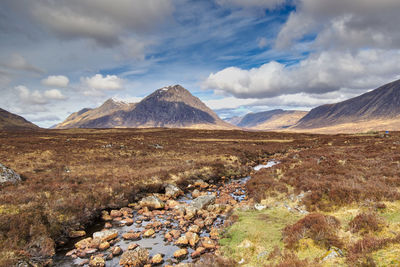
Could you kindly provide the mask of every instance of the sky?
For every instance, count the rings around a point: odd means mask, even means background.
[[[224,118],[277,108],[307,110],[322,104],[338,102],[358,95],[400,78],[400,0],[392,0],[167,0],[0,0],[0,107],[24,117],[42,127],[49,127],[64,120],[68,115],[86,107],[95,108],[112,96],[130,102],[136,102],[159,88],[170,85],[181,84]]]

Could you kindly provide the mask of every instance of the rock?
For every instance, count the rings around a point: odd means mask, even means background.
[[[129,226],[133,224],[134,222],[134,220],[130,218],[127,218],[123,221],[125,221],[125,225]]]
[[[165,196],[168,198],[172,198],[174,199],[181,195],[183,195],[183,191],[179,188],[176,186],[172,184],[168,184],[165,188]]]
[[[196,190],[193,190],[192,195],[193,198],[196,198],[200,196],[200,191],[198,189],[194,189]]]
[[[111,221],[112,219],[112,218],[107,211],[102,211],[102,220],[107,221]]]
[[[190,246],[193,247],[195,247],[199,240],[200,239],[197,233],[189,232],[187,232],[186,235],[187,239],[188,238]]]
[[[202,238],[202,242],[201,242],[203,247],[207,249],[215,249],[216,245],[213,240],[212,240],[208,237],[204,237]]]
[[[136,249],[139,245],[135,243],[132,244],[131,244],[128,246],[128,250],[132,250]]]
[[[86,235],[86,232],[84,231],[72,231],[69,233],[69,237],[72,238],[74,238],[81,237]]]
[[[266,206],[258,203],[254,205],[254,208],[259,211],[266,209]]]
[[[199,233],[200,231],[200,227],[197,225],[191,225],[188,230],[189,231],[195,233]]]
[[[162,209],[165,207],[165,203],[156,196],[152,195],[154,196],[149,196],[144,198],[139,202],[142,207],[146,207],[150,209]]]
[[[123,266],[136,267],[140,267],[146,264],[148,260],[149,257],[149,253],[147,249],[144,249],[139,247],[134,250],[129,250],[124,252],[121,257],[119,263],[119,264]]]
[[[183,258],[188,254],[188,250],[186,249],[178,249],[180,250],[175,251],[173,255],[175,258],[179,259]]]
[[[196,216],[198,209],[195,207],[191,206],[187,206],[185,209],[185,214],[186,212],[185,219],[188,220],[189,220]]]
[[[194,184],[194,186],[199,187],[203,189],[205,189],[209,187],[209,184],[208,183],[204,181],[199,179],[200,180],[196,180]]]
[[[150,229],[148,230],[143,233],[143,237],[148,238],[148,237],[152,237],[155,233],[156,232],[152,229]]]
[[[108,241],[113,239],[117,237],[118,235],[118,231],[114,229],[109,229],[107,230],[101,231],[93,233],[93,239],[97,239],[102,241],[100,242]]]
[[[21,181],[22,180],[19,174],[16,173],[16,172],[9,168],[1,164],[0,165],[0,184],[3,183],[7,182],[16,183]]]
[[[179,238],[181,234],[181,231],[177,230],[173,229],[175,230],[171,230],[170,233],[173,237],[175,239]]]
[[[89,266],[92,267],[104,267],[105,265],[105,259],[104,261],[103,257],[98,256],[94,256],[93,258],[92,256],[89,262]]]
[[[93,239],[90,237],[84,239],[79,241],[80,242],[75,243],[75,247],[78,249],[85,249],[89,247]]]
[[[191,255],[192,258],[194,258],[198,257],[205,252],[206,249],[203,247],[198,247]]]
[[[69,257],[76,253],[77,251],[77,249],[72,249],[74,250],[69,251],[64,255],[68,257]]]
[[[196,208],[198,209],[202,209],[207,208],[207,206],[214,203],[216,199],[215,195],[206,195],[204,196],[200,196],[193,200],[191,205]]]
[[[179,237],[177,241],[173,244],[180,246],[185,246],[189,244],[189,241],[187,237],[186,236],[183,236]]]
[[[106,222],[104,226],[105,230],[106,229],[112,228],[112,224],[108,222]]]
[[[127,232],[129,233],[124,233],[122,236],[123,239],[126,240],[139,240],[141,235],[141,232],[137,232],[133,233]]]
[[[159,264],[163,263],[164,259],[163,261],[163,256],[161,254],[157,254],[153,256],[151,262],[151,263],[156,265]]]
[[[110,216],[114,218],[118,217],[122,217],[123,215],[123,213],[119,210],[111,210],[110,215]]]
[[[250,241],[246,239],[242,241],[238,246],[240,248],[249,248],[254,246],[254,244]]]
[[[219,239],[219,233],[218,229],[214,228],[212,228],[212,230],[210,232],[210,238],[215,240]]]
[[[344,255],[343,253],[339,248],[335,247],[331,247],[331,249],[327,252],[326,253],[322,258],[322,261],[325,261],[339,257],[343,257]]]
[[[119,246],[115,246],[112,250],[112,254],[113,256],[117,256],[121,254],[123,252],[121,248]]]
[[[174,200],[167,200],[167,204],[169,208],[173,208],[178,205],[179,205],[179,202],[178,202]]]
[[[99,250],[105,250],[109,248],[110,246],[109,242],[106,241],[106,242],[101,243],[99,246]]]
[[[201,219],[198,219],[194,220],[194,225],[197,225],[200,229],[204,227],[204,221]]]

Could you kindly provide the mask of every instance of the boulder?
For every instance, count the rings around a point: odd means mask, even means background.
[[[84,239],[79,241],[80,242],[75,243],[75,247],[78,249],[85,249],[89,247],[92,241],[92,238],[90,237]]]
[[[152,195],[144,198],[139,202],[141,206],[142,207],[146,207],[150,209],[162,209],[165,207],[165,203],[156,196]]]
[[[176,240],[175,245],[181,246],[185,246],[188,245],[189,241],[187,237],[186,236],[182,236],[180,237],[179,237],[177,241]]]
[[[126,251],[122,254],[120,259],[119,264],[123,266],[135,267],[139,267],[144,266],[147,262],[149,257],[149,253],[147,249],[141,248],[139,247],[134,250],[130,250]]]
[[[98,256],[94,256],[93,258],[92,256],[89,262],[89,266],[92,267],[104,267],[105,265],[105,259],[104,261],[103,257]]]
[[[109,242],[106,241],[106,242],[101,243],[99,246],[99,250],[105,250],[109,248],[110,248],[110,246]]]
[[[148,230],[143,233],[143,237],[148,238],[148,237],[152,237],[155,233],[156,232],[152,229],[150,229]]]
[[[116,246],[112,249],[112,254],[113,256],[117,256],[121,254],[123,252],[121,248],[122,247]]]
[[[165,188],[165,196],[168,198],[170,198],[174,199],[181,195],[183,195],[183,191],[175,185],[171,184],[168,184]]]
[[[81,237],[86,235],[86,232],[84,231],[72,231],[69,233],[69,237],[72,238],[74,238]]]
[[[101,231],[93,233],[93,237],[94,241],[96,239],[101,241],[102,242],[111,240],[117,237],[118,235],[118,231],[114,229],[109,229],[107,230]]]
[[[175,251],[173,255],[174,255],[175,258],[179,259],[183,258],[188,254],[188,250],[186,249],[180,249],[176,251]]]
[[[191,205],[196,208],[199,209],[203,209],[207,208],[207,206],[212,204],[214,203],[216,199],[215,195],[206,195],[204,196],[200,196],[193,200]]]
[[[193,190],[192,195],[193,198],[196,198],[200,196],[201,194],[199,190],[198,189],[194,189],[196,190]]]
[[[133,233],[129,232],[128,233],[124,233],[122,236],[123,239],[126,240],[139,240],[141,235],[141,232],[137,232]]]
[[[9,168],[1,164],[0,165],[0,184],[2,183],[9,182],[14,183],[19,182],[22,180],[19,174],[16,173],[16,172]]]
[[[188,220],[189,220],[196,216],[198,209],[196,207],[192,206],[187,206],[185,209],[185,214],[186,212],[185,219]]]
[[[151,262],[153,264],[157,265],[162,263],[163,261],[163,256],[161,254],[157,254],[153,256]]]

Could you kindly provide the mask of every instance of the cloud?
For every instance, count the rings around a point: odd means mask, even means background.
[[[237,108],[241,106],[245,106],[250,105],[256,102],[258,100],[256,99],[239,99],[235,97],[224,97],[226,98],[219,99],[215,99],[203,101],[207,106],[214,110],[227,109],[233,109]]]
[[[261,49],[267,47],[268,43],[268,40],[264,37],[260,38],[258,40],[258,47]]]
[[[222,6],[234,7],[247,8],[254,8],[269,9],[273,9],[279,6],[280,6],[286,2],[286,0],[244,0],[246,1],[240,0],[216,0],[216,3]]]
[[[67,98],[57,89],[53,89],[51,90],[46,90],[43,95],[43,97],[47,99],[58,100],[63,100]]]
[[[246,70],[235,67],[226,68],[216,73],[211,73],[203,84],[203,89],[212,89],[229,93],[240,98],[262,98],[288,94],[293,94],[302,92],[306,93],[321,94],[338,90],[341,88],[368,89],[381,85],[389,80],[399,79],[400,67],[398,63],[400,59],[400,51],[396,50],[388,50],[370,49],[368,50],[362,50],[354,54],[349,52],[331,51],[326,51],[311,55],[297,64],[289,66],[273,61],[265,64],[257,68]]]
[[[292,45],[294,41],[299,40],[309,34],[316,34],[317,36],[315,43],[316,47],[325,48],[363,48],[367,47],[374,48],[400,48],[400,33],[397,26],[400,24],[400,17],[398,14],[400,7],[400,1],[396,0],[354,0],[350,1],[346,0],[298,0],[296,10],[291,13],[289,18],[280,31],[276,41],[277,48],[287,48]]]
[[[30,105],[43,105],[47,104],[52,100],[63,100],[67,98],[57,89],[48,90],[44,92],[43,93],[37,90],[33,91],[30,91],[26,86],[20,85],[15,87],[19,97],[19,99],[22,103]]]
[[[49,76],[41,81],[42,84],[51,87],[67,87],[69,83],[69,81],[68,77],[61,75],[57,75],[59,76]]]
[[[47,0],[36,2],[32,10],[34,18],[42,24],[46,28],[50,30],[60,37],[66,39],[79,39],[81,38],[90,39],[103,46],[109,47],[120,43],[120,36],[125,34],[132,33],[139,34],[151,31],[163,24],[166,19],[171,16],[173,9],[172,1],[168,0],[116,0],[112,1],[104,0],[59,0],[57,1]]]
[[[118,77],[115,75],[107,75],[103,77],[103,75],[101,74],[97,74],[91,77],[87,77],[81,78],[81,82],[85,85],[91,89],[100,90],[111,90],[111,91],[115,90],[119,90],[123,88],[123,80]]]
[[[7,61],[3,64],[2,65],[8,68],[10,68],[16,70],[20,70],[37,73],[44,73],[44,70],[41,69],[27,62],[27,60],[21,55],[17,53],[15,53],[11,55]]]

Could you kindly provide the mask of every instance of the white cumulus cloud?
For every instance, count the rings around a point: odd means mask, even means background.
[[[273,9],[285,3],[286,0],[216,0],[216,1],[219,5],[226,6],[246,8],[258,8],[269,9]]]
[[[51,87],[67,87],[69,83],[69,81],[68,77],[62,75],[59,75],[55,76],[49,76],[41,81],[42,84]]]
[[[203,88],[226,92],[241,98],[259,98],[272,97],[285,94],[308,93],[321,94],[338,90],[342,88],[365,89],[373,88],[391,80],[399,78],[400,68],[400,51],[396,50],[387,50],[371,49],[369,50],[362,50],[354,54],[349,52],[327,51],[312,55],[295,65],[289,66],[273,61],[265,64],[257,68],[253,68],[248,70],[235,67],[230,67],[222,70],[216,73],[211,73],[203,84]]]
[[[97,74],[91,77],[85,77],[81,78],[81,80],[84,84],[85,85],[91,89],[102,90],[119,90],[123,88],[123,80],[118,77],[119,76],[113,75],[108,75],[104,76],[100,74]]]
[[[52,100],[63,100],[67,98],[57,89],[48,90],[41,92],[37,90],[32,91],[25,86],[21,85],[15,87],[19,97],[19,99],[22,103],[30,105],[42,105],[47,104]]]

